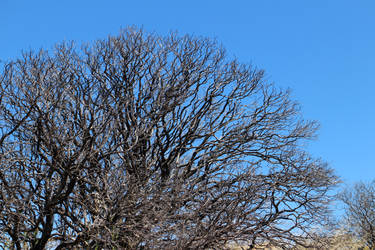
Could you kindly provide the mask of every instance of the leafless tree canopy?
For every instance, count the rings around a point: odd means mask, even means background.
[[[375,249],[375,180],[370,183],[366,183],[360,182],[356,184],[351,188],[345,189],[339,196],[340,200],[344,203],[345,206],[346,218],[345,218],[348,225],[348,229],[371,249]]]
[[[73,44],[65,43],[59,45],[51,52],[44,51],[24,53],[21,59],[5,64],[0,75],[0,246],[18,249],[68,248],[113,249],[170,249],[223,248],[230,242],[245,242],[251,247],[261,243],[285,246],[306,242],[311,226],[322,221],[327,212],[328,192],[337,180],[325,163],[311,157],[303,150],[304,142],[315,136],[316,123],[302,120],[297,105],[291,101],[287,91],[279,90],[263,79],[263,71],[227,58],[223,49],[212,40],[172,34],[164,37],[134,29],[125,29],[121,34],[77,49]]]

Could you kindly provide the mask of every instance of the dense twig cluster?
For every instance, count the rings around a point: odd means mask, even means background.
[[[245,242],[251,247],[260,244],[287,246],[305,242],[312,225],[321,222],[326,214],[327,192],[336,182],[336,178],[325,164],[312,158],[303,150],[301,142],[314,136],[317,124],[301,120],[297,104],[290,101],[288,92],[278,90],[263,80],[263,72],[226,57],[225,51],[210,40],[172,34],[164,38],[135,29],[126,29],[118,36],[102,40],[78,50],[71,44],[59,44],[53,52],[25,53],[21,59],[6,64],[0,76],[0,193],[0,245],[16,248],[44,249],[48,246],[63,249],[78,247],[97,249],[153,249],[222,248],[231,241]]]

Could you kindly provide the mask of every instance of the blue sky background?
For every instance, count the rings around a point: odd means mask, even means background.
[[[375,115],[374,111],[375,71],[375,1],[371,0],[348,1],[344,0],[256,0],[229,1],[223,0],[155,1],[75,0],[56,1],[26,0],[0,0],[0,59],[5,61],[19,57],[22,50],[45,48],[50,48],[56,43],[63,40],[75,40],[79,42],[89,42],[99,38],[104,38],[109,34],[116,34],[120,29],[131,25],[141,26],[147,31],[154,31],[161,34],[166,34],[170,31],[177,31],[181,34],[192,34],[214,38],[221,42],[230,54],[235,56],[241,61],[265,69],[269,80],[284,88],[290,87],[294,99],[301,103],[304,118],[318,120],[321,125],[318,139],[310,143],[309,150],[313,155],[324,159],[333,167],[346,183],[371,180],[375,178]]]

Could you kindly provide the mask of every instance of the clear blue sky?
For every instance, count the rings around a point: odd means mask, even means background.
[[[0,60],[7,60],[20,56],[21,50],[49,48],[61,40],[75,40],[81,42],[87,42],[116,33],[123,27],[131,25],[142,26],[145,30],[165,34],[170,31],[177,31],[181,34],[187,33],[215,38],[224,45],[230,54],[236,56],[242,62],[248,62],[266,70],[269,80],[274,82],[279,86],[292,88],[293,98],[301,104],[305,118],[318,120],[321,124],[318,139],[310,143],[309,150],[314,156],[321,157],[328,162],[344,180],[349,183],[361,180],[370,180],[375,178],[375,109],[374,100],[375,82],[375,0],[305,0],[244,0],[240,1],[216,0],[163,1],[159,0],[107,1],[87,0],[42,1],[38,0],[0,0]]]

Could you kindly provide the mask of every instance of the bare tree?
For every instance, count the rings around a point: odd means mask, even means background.
[[[303,149],[304,141],[315,136],[316,123],[302,120],[298,107],[289,97],[288,91],[277,90],[273,85],[263,80],[263,71],[228,58],[223,49],[211,40],[171,34],[164,37],[146,33],[137,29],[125,29],[121,34],[78,49],[72,44],[65,43],[56,46],[52,53],[45,51],[24,53],[22,58],[5,65],[0,76],[0,232],[0,245],[18,249],[42,249],[52,245],[57,249],[83,248],[102,249],[168,249],[223,248],[230,242],[244,242],[251,248],[262,243],[285,247],[306,242],[311,227],[322,222],[327,213],[327,205],[330,199],[327,193],[338,180],[324,162],[312,158]]]
[[[371,249],[375,249],[375,181],[368,183],[360,182],[355,184],[353,187],[345,189],[342,193],[339,194],[339,198],[344,204],[346,215],[345,221],[348,225],[347,229],[353,234],[361,240],[367,246]]]

